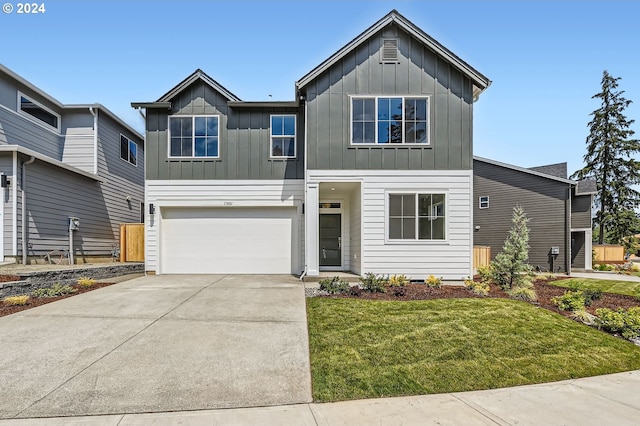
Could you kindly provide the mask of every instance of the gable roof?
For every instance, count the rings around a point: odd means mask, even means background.
[[[545,165],[541,166],[531,167],[528,169],[563,178],[567,178],[567,164],[568,163],[564,162],[560,163]]]
[[[241,102],[241,99],[239,98],[200,69],[196,69],[193,73],[157,100],[156,103],[168,102],[179,93],[195,82],[199,80],[203,82],[211,87],[225,97],[229,101]]]
[[[473,94],[476,99],[491,83],[491,81],[437,41],[423,31],[399,13],[395,9],[370,27],[311,71],[295,83],[298,90],[305,86],[366,41],[375,34],[391,23],[395,23],[402,29],[418,40],[431,50],[435,51],[439,55],[443,57],[456,68],[473,81],[474,87]]]
[[[476,156],[473,156],[473,160],[517,171],[541,177],[560,182],[576,186],[577,182],[569,179],[563,178],[531,169],[521,167],[505,163]]]

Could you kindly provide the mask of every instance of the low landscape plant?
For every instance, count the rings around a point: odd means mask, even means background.
[[[568,311],[576,311],[585,309],[585,300],[582,291],[570,290],[571,291],[566,291],[563,295],[552,298],[552,302],[561,310]]]
[[[69,285],[62,285],[61,283],[57,283],[50,287],[41,288],[34,291],[33,294],[34,297],[55,297],[63,295],[77,292],[77,289]]]
[[[491,265],[482,265],[477,268],[477,274],[480,280],[484,282],[486,282],[490,281],[492,276],[492,272]]]
[[[597,318],[596,322],[600,328],[612,333],[620,333],[624,338],[631,339],[640,337],[640,307],[634,307],[634,308],[613,310],[608,308],[600,308],[596,310],[596,314]]]
[[[528,302],[535,301],[537,297],[536,293],[533,287],[523,286],[515,286],[505,292],[510,296],[515,299],[524,301]]]
[[[465,287],[475,294],[485,296],[489,295],[490,288],[488,283],[483,281],[476,281],[470,278],[464,280]]]
[[[29,301],[30,297],[29,295],[19,295],[15,296],[9,296],[2,299],[3,303],[14,306],[22,306],[26,305]]]
[[[363,291],[359,286],[355,285],[349,288],[349,294],[352,296],[358,297],[362,295]]]
[[[403,274],[399,275],[391,275],[389,278],[389,283],[388,281],[389,286],[395,287],[396,286],[403,286],[409,283],[411,281]]]
[[[440,288],[442,285],[442,278],[436,277],[433,275],[429,275],[425,280],[425,284],[429,287],[436,288]]]
[[[80,277],[77,282],[78,286],[87,288],[93,286],[96,282],[97,281],[93,278],[87,277]]]
[[[320,289],[325,291],[331,294],[341,294],[349,292],[350,288],[348,283],[345,281],[340,279],[338,275],[333,277],[324,279],[320,281]]]
[[[369,272],[364,274],[366,275],[360,278],[361,285],[363,290],[374,293],[378,292],[385,293],[385,286],[388,282],[387,278],[381,275],[377,275],[373,273]]]

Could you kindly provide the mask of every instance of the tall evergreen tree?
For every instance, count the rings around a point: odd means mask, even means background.
[[[575,172],[571,178],[583,179],[590,178],[596,180],[597,188],[595,202],[598,209],[595,216],[595,224],[599,229],[598,242],[602,245],[605,241],[605,231],[617,241],[607,241],[618,243],[626,236],[631,235],[637,231],[638,220],[634,209],[640,205],[640,193],[632,187],[640,183],[640,162],[634,158],[640,151],[640,141],[632,138],[635,132],[629,127],[635,122],[624,115],[624,110],[633,102],[623,97],[624,91],[618,89],[619,77],[614,78],[605,69],[601,83],[602,91],[591,97],[601,99],[601,106],[591,113],[592,119],[588,124],[590,132],[586,139],[587,151],[584,157],[585,167]]]

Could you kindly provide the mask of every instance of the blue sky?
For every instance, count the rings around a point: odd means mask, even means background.
[[[64,103],[102,103],[142,133],[143,123],[137,112],[130,108],[130,102],[155,100],[199,67],[243,100],[293,100],[294,82],[394,8],[491,80],[493,84],[481,96],[474,109],[474,154],[526,167],[566,161],[571,173],[582,166],[589,114],[600,105],[590,97],[599,91],[603,69],[622,79],[619,86],[634,103],[626,110],[627,118],[640,119],[640,33],[637,29],[640,2],[630,1],[327,1],[133,1],[44,1],[46,13],[35,15],[16,14],[17,1],[1,0],[14,6],[12,14],[0,13],[1,63]],[[640,133],[638,122],[631,128]]]

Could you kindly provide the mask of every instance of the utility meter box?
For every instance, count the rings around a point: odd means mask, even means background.
[[[78,217],[69,217],[69,230],[78,230],[80,225],[80,222]]]
[[[551,254],[554,255],[559,255],[559,247],[551,247]]]

